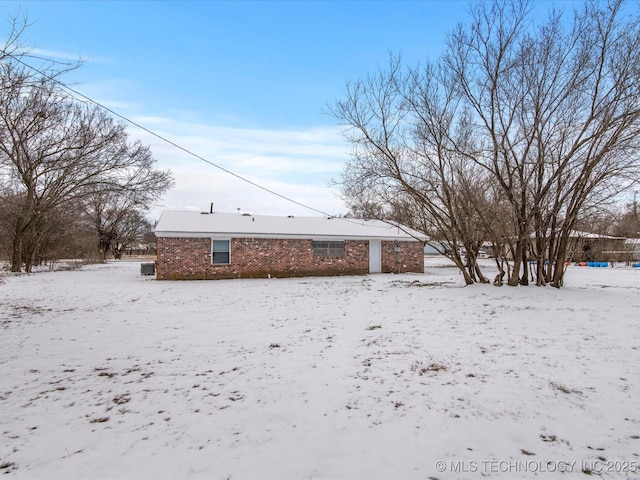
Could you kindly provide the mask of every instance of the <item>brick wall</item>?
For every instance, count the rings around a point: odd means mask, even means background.
[[[424,252],[422,242],[405,242],[383,241],[381,246],[382,254],[382,273],[405,273],[409,272],[420,273],[424,273]]]
[[[231,263],[223,265],[211,265],[211,238],[181,238],[159,237],[158,241],[157,256],[157,279],[163,280],[249,278],[286,277],[340,275],[358,275],[367,274],[369,269],[368,250],[368,241],[352,241],[348,240],[344,242],[344,256],[338,258],[313,256],[312,240],[286,239],[235,238],[231,240]],[[399,242],[399,246],[392,242],[382,242],[382,272],[423,272],[423,260],[422,245],[418,242]]]

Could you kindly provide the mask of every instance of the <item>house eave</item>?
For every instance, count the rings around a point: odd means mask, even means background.
[[[296,239],[329,240],[370,240],[393,241],[405,242],[424,241],[424,240],[410,237],[384,236],[357,236],[351,235],[344,236],[320,234],[284,234],[262,233],[232,232],[178,232],[156,231],[156,236],[160,238],[218,238],[222,239],[231,238],[253,238],[276,239]]]

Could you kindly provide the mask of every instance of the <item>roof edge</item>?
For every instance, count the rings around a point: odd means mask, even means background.
[[[420,242],[427,241],[426,236],[424,240],[411,237],[379,236],[356,236],[352,235],[342,236],[338,235],[308,234],[275,234],[257,233],[221,232],[170,232],[156,231],[155,233],[157,238],[252,238],[275,239],[320,239],[343,240],[378,240],[408,242],[415,241]]]

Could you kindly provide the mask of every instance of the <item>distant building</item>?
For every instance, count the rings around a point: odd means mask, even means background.
[[[624,260],[624,238],[588,232],[572,230],[569,237],[571,241],[568,260],[580,262],[599,261],[613,262]]]
[[[624,240],[624,249],[623,253],[625,261],[630,262],[635,262],[640,261],[640,238],[628,238]]]
[[[360,220],[332,217],[285,217],[222,213],[204,213],[180,211],[164,211],[155,229],[157,240],[157,280],[290,277],[388,273],[424,272],[424,236],[405,227],[392,225],[376,220]]]

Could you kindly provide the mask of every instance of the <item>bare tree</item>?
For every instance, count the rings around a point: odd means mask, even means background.
[[[147,232],[152,229],[150,223],[144,216],[149,207],[166,189],[166,179],[162,171],[152,170],[148,172],[148,180],[136,188],[122,191],[97,192],[88,196],[84,203],[84,213],[93,227],[97,238],[97,247],[103,260],[109,255],[120,259],[124,251],[136,244],[144,244],[144,237]]]
[[[590,1],[574,13],[572,28],[566,30],[559,12],[552,12],[542,26],[532,25],[529,15],[530,1],[479,3],[473,10],[470,27],[459,27],[450,38],[445,63],[456,85],[461,99],[473,112],[486,148],[482,155],[475,155],[474,160],[492,174],[512,208],[517,222],[514,268],[509,284],[527,283],[527,255],[533,235],[537,246],[537,283],[542,284],[547,277],[556,288],[562,284],[570,236],[582,211],[594,202],[599,202],[629,185],[638,171],[638,140],[640,113],[638,70],[640,35],[638,16],[622,18],[622,0],[614,0],[606,4]],[[542,271],[545,259],[548,266],[548,272]]]
[[[624,13],[622,0],[603,2],[589,1],[575,11],[569,27],[559,11],[551,11],[546,20],[536,24],[531,15],[531,0],[498,0],[472,5],[469,25],[459,25],[449,36],[443,58],[422,68],[404,68],[398,58],[391,61],[388,69],[348,86],[345,100],[337,102],[331,113],[349,127],[346,133],[354,148],[343,177],[346,198],[367,198],[389,203],[397,196],[408,194],[417,204],[431,231],[452,244],[452,259],[462,269],[462,259],[455,253],[460,242],[472,255],[480,240],[492,240],[500,253],[513,259],[507,270],[509,285],[528,284],[530,276],[539,285],[561,286],[569,253],[571,233],[584,212],[611,198],[637,181],[639,169],[640,119],[640,16]],[[474,258],[467,258],[465,282],[474,282]]]
[[[20,8],[18,13],[8,18],[8,32],[3,44],[0,44],[0,73],[5,69],[13,69],[17,66],[27,67],[26,61],[31,61],[36,63],[35,68],[32,69],[32,73],[22,72],[26,74],[22,82],[26,82],[29,78],[33,78],[36,84],[41,76],[47,76],[51,79],[56,79],[68,72],[77,69],[84,63],[80,57],[76,60],[62,60],[49,58],[39,55],[22,43],[22,38],[29,25],[27,16]]]
[[[628,238],[640,238],[640,219],[638,202],[635,194],[632,202],[626,204],[615,216],[616,219],[613,226],[609,220],[608,225],[612,227],[612,231],[607,233],[618,236],[622,236]]]
[[[123,193],[144,189],[152,199],[165,191],[172,183],[170,172],[154,170],[154,161],[148,148],[136,143],[129,143],[124,125],[115,123],[112,118],[99,108],[86,105],[70,98],[61,89],[58,83],[46,75],[35,78],[18,66],[5,64],[0,81],[0,183],[17,201],[11,218],[12,256],[12,271],[20,271],[24,267],[28,272],[35,261],[40,244],[47,231],[47,220],[52,212],[67,204],[86,200],[92,195],[108,192]]]
[[[403,69],[400,59],[392,57],[387,69],[380,69],[365,79],[348,86],[346,99],[336,103],[330,110],[334,116],[349,127],[344,133],[352,145],[351,160],[346,164],[342,179],[343,192],[349,204],[372,211],[371,205],[378,205],[377,212],[388,212],[401,202],[404,206],[404,222],[437,240],[443,247],[443,252],[453,260],[460,270],[467,284],[486,280],[476,262],[476,256],[483,242],[476,215],[470,206],[470,197],[476,194],[470,186],[473,180],[485,174],[456,149],[455,145],[469,142],[468,131],[463,128],[456,128],[456,103],[450,92],[439,83],[440,73],[438,66],[429,64],[424,71]],[[463,250],[468,254],[463,259]]]
[[[26,54],[26,50],[20,42],[21,37],[28,26],[27,18],[25,15],[17,14],[9,19],[9,24],[8,33],[3,44],[0,45],[0,68],[2,68],[2,63],[8,59],[13,58],[20,57]]]
[[[121,258],[126,251],[139,250],[146,247],[145,243],[153,229],[151,222],[139,211],[133,210],[127,214],[124,220],[120,225],[116,245],[112,246],[112,251],[114,258]]]

